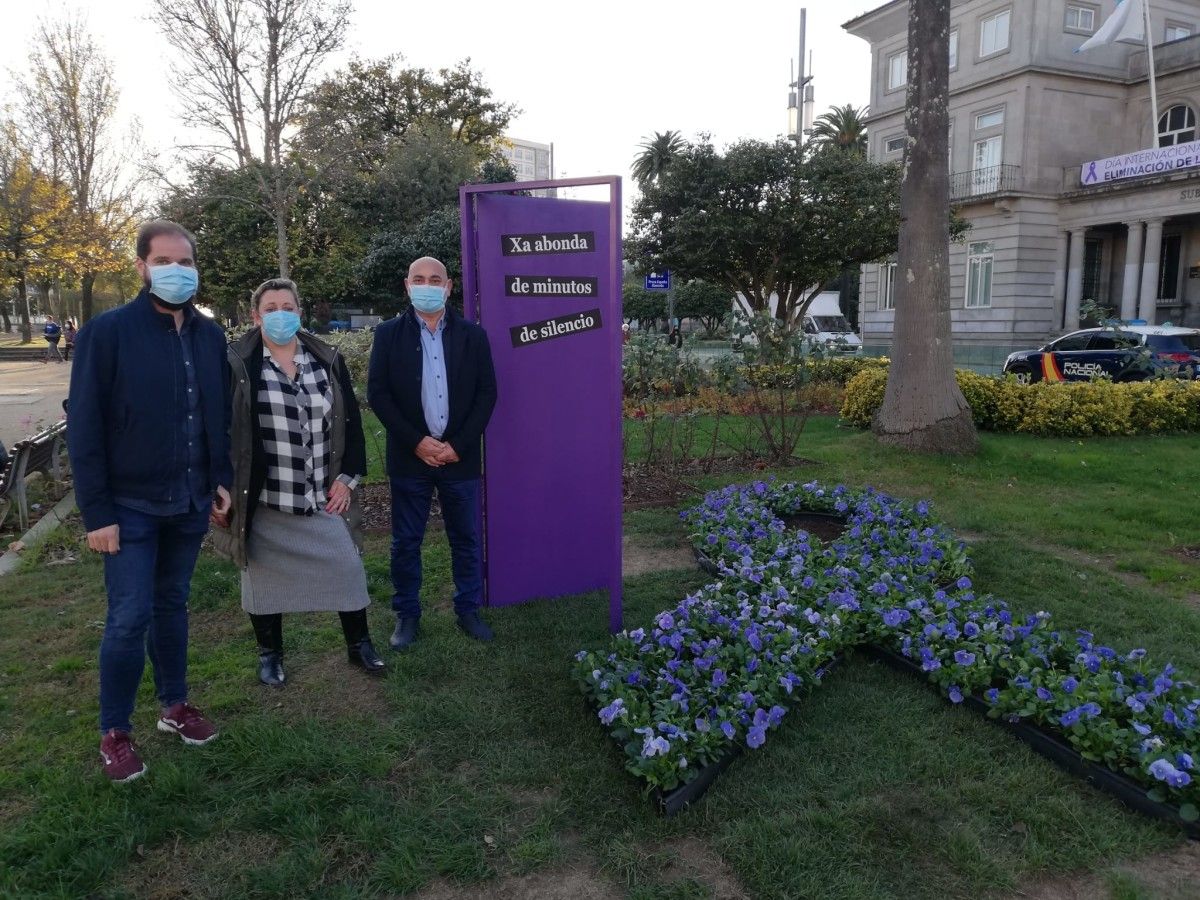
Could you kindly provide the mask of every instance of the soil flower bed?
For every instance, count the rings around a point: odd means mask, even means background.
[[[1065,634],[1055,629],[1047,612],[1019,618],[999,599],[975,594],[965,546],[933,518],[928,502],[904,502],[873,490],[761,481],[710,493],[699,506],[684,512],[698,553],[715,563],[719,579],[657,616],[652,627],[619,633],[607,649],[577,653],[574,673],[602,723],[625,750],[627,768],[657,791],[673,791],[741,749],[759,750],[783,723],[793,701],[819,682],[824,668],[838,655],[857,646],[877,645],[906,657],[954,703],[980,697],[993,717],[1032,724],[1062,740],[1082,758],[1132,780],[1190,824],[1200,819],[1196,760],[1200,758],[1200,689],[1169,665],[1153,664],[1144,649],[1121,654],[1084,632]],[[826,543],[802,530],[788,530],[785,519],[807,511],[845,516],[846,528],[840,537]]]

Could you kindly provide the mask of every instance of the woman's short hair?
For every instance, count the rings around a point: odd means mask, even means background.
[[[302,304],[296,284],[292,280],[283,278],[273,278],[265,281],[256,288],[251,294],[251,307],[253,311],[257,311],[262,297],[267,291],[286,290],[291,293],[298,307]]]

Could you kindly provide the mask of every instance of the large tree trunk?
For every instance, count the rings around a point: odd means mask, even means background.
[[[28,289],[25,275],[22,270],[18,275],[17,285],[19,310],[21,317],[21,327],[22,343],[32,343],[32,332],[28,299]]]
[[[883,403],[872,426],[881,443],[927,453],[973,453],[978,443],[971,412],[954,378],[949,290],[948,49],[951,0],[909,0],[907,128],[909,146],[901,193],[901,224],[895,292],[895,328],[888,382]]]
[[[289,242],[285,214],[277,210],[275,217],[277,244],[277,255],[280,278],[290,278],[290,263]]]
[[[96,277],[95,272],[86,272],[81,279],[80,312],[80,318],[79,325],[81,326],[92,318],[94,310],[93,305],[94,286]]]

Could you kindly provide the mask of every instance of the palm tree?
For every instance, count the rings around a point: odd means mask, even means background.
[[[679,131],[670,130],[664,133],[655,132],[654,138],[645,141],[639,145],[641,151],[635,158],[632,170],[633,178],[641,185],[657,180],[674,159],[687,146]]]
[[[833,107],[814,121],[811,131],[811,139],[819,145],[857,153],[865,153],[867,148],[866,107],[857,108],[850,104],[839,107]]]

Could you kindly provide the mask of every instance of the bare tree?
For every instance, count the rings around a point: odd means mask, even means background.
[[[278,272],[284,277],[290,276],[289,221],[297,193],[308,180],[292,153],[302,101],[325,61],[342,46],[349,23],[350,4],[344,0],[191,0],[187,3],[158,5],[153,17],[182,60],[173,68],[175,89],[182,99],[186,122],[219,139],[220,144],[191,148],[222,156],[238,167],[253,173],[257,189],[256,198],[228,197],[259,207],[271,218],[276,230]]]
[[[879,442],[921,452],[967,453],[977,449],[977,437],[969,406],[956,383],[953,364],[948,264],[949,246],[948,95],[950,0],[909,0],[908,77],[906,124],[908,140],[907,163],[901,186],[901,222],[897,264],[895,330],[885,399],[872,425]]]
[[[78,243],[72,268],[81,281],[81,321],[92,318],[94,285],[98,273],[117,270],[127,258],[126,246],[137,211],[129,152],[138,142],[127,135],[119,142],[113,132],[119,92],[114,84],[111,63],[96,44],[82,19],[76,17],[40,22],[30,57],[28,74],[21,85],[26,121],[38,150],[41,167],[51,179],[67,185],[74,201],[75,220],[73,231]]]

